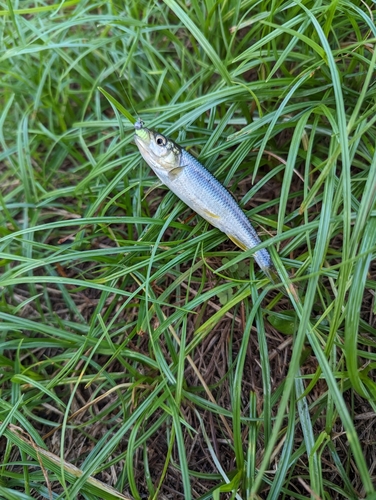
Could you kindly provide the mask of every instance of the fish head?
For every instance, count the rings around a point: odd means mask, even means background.
[[[157,169],[163,169],[167,171],[173,170],[180,166],[181,154],[181,148],[173,141],[166,137],[162,134],[144,127],[142,122],[138,121],[135,125],[135,131],[134,140],[141,154],[150,167]]]

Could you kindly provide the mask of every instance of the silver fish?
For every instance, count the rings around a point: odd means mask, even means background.
[[[139,119],[135,124],[135,132],[134,139],[142,156],[160,180],[164,184],[180,198],[186,204],[211,224],[223,232],[239,247],[243,250],[248,250],[261,243],[259,236],[242,210],[229,192],[199,161],[172,140],[157,132],[144,127],[143,122]],[[254,259],[263,271],[269,276],[272,265],[270,254],[265,248],[255,252]]]

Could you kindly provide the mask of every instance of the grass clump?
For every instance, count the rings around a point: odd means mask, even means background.
[[[81,498],[85,499],[148,498],[374,498],[373,421],[375,417],[375,210],[376,161],[375,146],[375,8],[360,1],[312,2],[134,2],[75,0],[64,2],[0,2],[2,42],[0,57],[0,336],[0,496],[6,498]],[[138,116],[194,153],[235,195],[259,231],[286,286],[293,282],[298,294],[286,297],[258,271],[249,252],[238,251],[223,235],[192,213],[162,186],[150,191],[156,180],[132,143],[133,120]],[[117,110],[116,100],[127,110],[129,121]]]

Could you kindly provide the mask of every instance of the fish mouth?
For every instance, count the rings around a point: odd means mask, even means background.
[[[158,163],[154,155],[150,150],[150,148],[148,148],[148,144],[144,142],[142,138],[141,138],[135,134],[134,136],[134,140],[141,154],[141,155],[149,165],[150,167],[152,163],[154,166],[158,166]]]
[[[147,146],[143,140],[136,134],[134,136],[134,140],[136,144],[139,149],[144,151],[145,153],[149,154],[149,152],[147,148]]]
[[[141,145],[142,147],[142,141],[138,135],[136,134],[134,134],[134,140],[136,144],[137,145]]]

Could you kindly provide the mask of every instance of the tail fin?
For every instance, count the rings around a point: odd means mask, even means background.
[[[278,272],[274,266],[270,266],[268,267],[264,266],[260,266],[262,270],[265,274],[270,280],[272,284],[281,286],[281,291],[289,297],[293,297],[296,302],[301,302],[298,295],[297,288],[294,283],[290,282],[285,283],[281,278]]]

